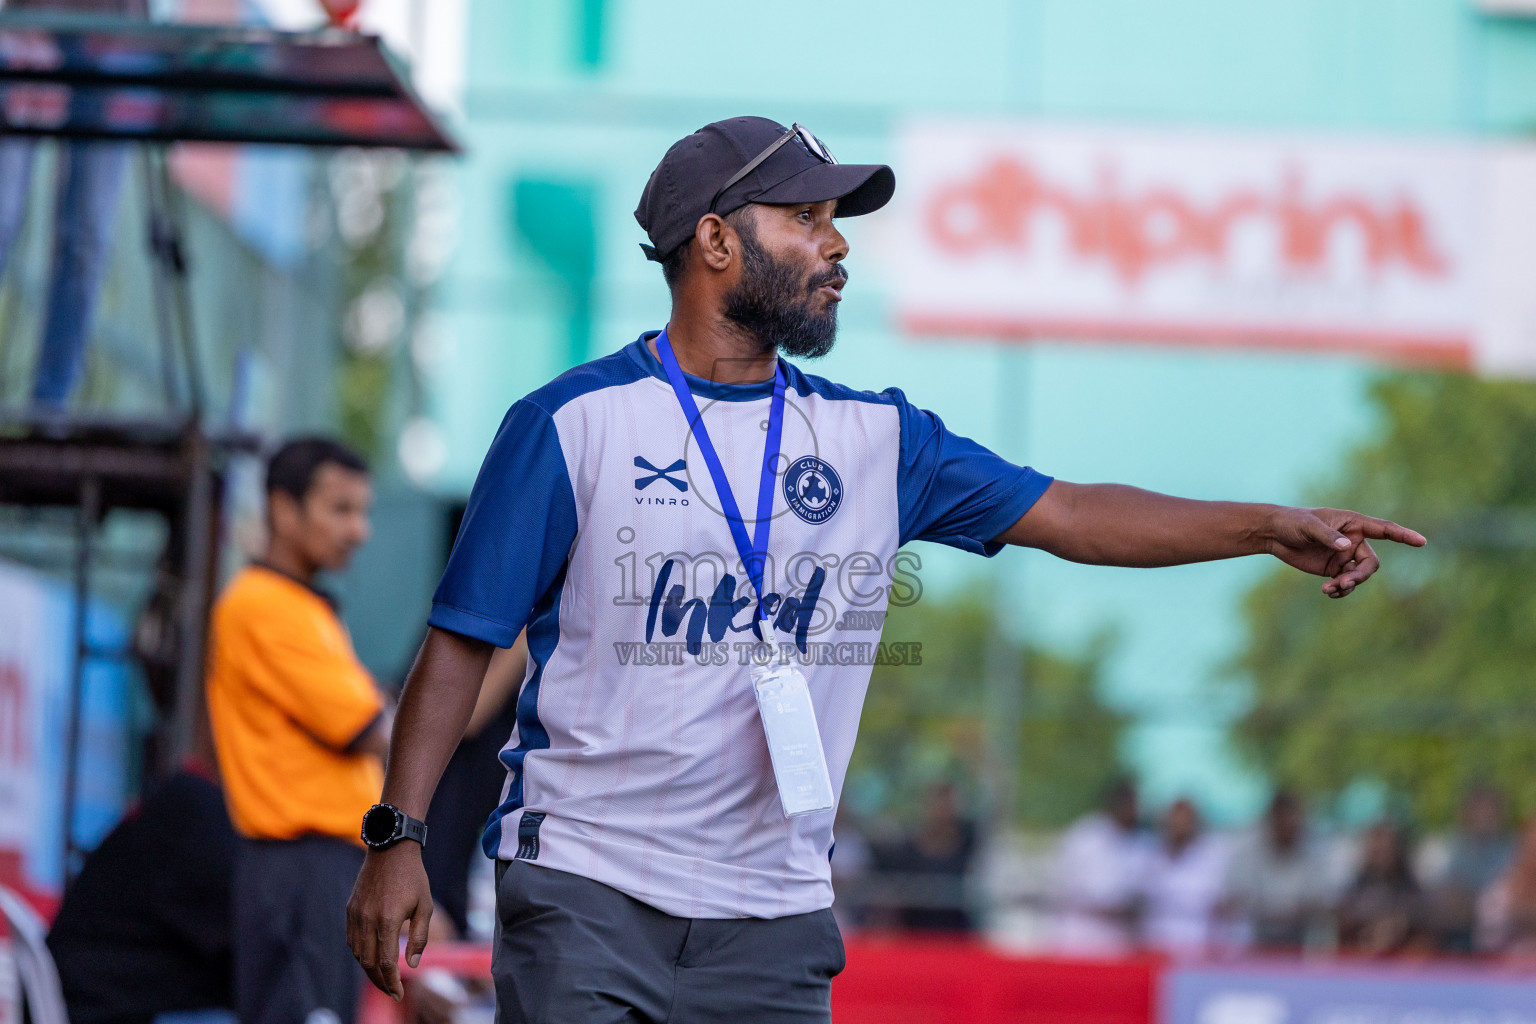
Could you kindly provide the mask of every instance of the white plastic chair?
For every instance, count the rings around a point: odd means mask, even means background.
[[[68,1016],[56,967],[46,944],[46,925],[27,903],[6,887],[0,885],[0,913],[8,925],[22,989],[26,997],[31,1020],[36,1024],[68,1024]]]

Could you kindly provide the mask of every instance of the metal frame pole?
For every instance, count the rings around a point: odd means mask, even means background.
[[[206,617],[212,593],[214,536],[219,524],[213,507],[216,498],[210,449],[207,439],[200,430],[188,431],[186,443],[190,475],[184,522],[184,571],[177,612],[181,651],[177,669],[175,717],[172,731],[169,770],[195,751],[199,718],[203,704]]]
[[[78,856],[80,851],[75,841],[75,816],[79,783],[79,761],[86,664],[91,655],[88,633],[88,620],[92,550],[92,532],[100,513],[100,479],[93,474],[82,478],[75,522],[76,545],[74,581],[74,654],[69,707],[67,740],[64,752],[64,790],[62,804],[63,826],[62,845],[65,880],[72,880],[79,870]]]
[[[179,392],[173,363],[178,349],[182,361],[190,413],[193,419],[199,419],[205,406],[205,396],[188,287],[186,247],[177,204],[179,194],[171,178],[165,148],[146,146],[143,150],[143,167],[156,315],[160,332],[163,384],[167,406],[173,408],[178,404]]]
[[[1010,606],[1009,598],[1022,592],[1023,552],[1015,552],[1007,563],[995,561],[989,568],[993,615],[992,628],[984,658],[984,699],[988,728],[986,765],[992,828],[1004,833],[1016,824],[1019,784],[1021,731],[1027,700],[1028,623],[1021,623],[1010,633],[1002,611]],[[997,441],[1000,446],[1005,439],[1016,442],[1016,450],[1026,452],[1029,441],[1030,390],[1033,349],[1023,353],[1008,345],[1000,345],[997,404]]]
[[[146,234],[151,257],[152,290],[157,327],[162,396],[168,410],[174,410],[179,403],[179,388],[176,370],[176,347],[170,302],[166,292],[163,267],[164,227],[157,198],[158,178],[155,160],[150,145],[140,146],[139,157],[146,202]]]

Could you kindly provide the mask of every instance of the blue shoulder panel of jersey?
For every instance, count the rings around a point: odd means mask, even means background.
[[[873,404],[895,405],[899,394],[893,388],[883,392],[864,391],[830,381],[818,376],[804,373],[797,367],[785,361],[786,383],[789,388],[802,394],[813,394],[830,400],[855,401]]]
[[[935,414],[912,406],[898,389],[886,391],[898,408],[901,434],[898,494],[901,545],[913,540],[929,540],[987,556],[995,555],[1004,545],[994,540],[1032,507],[1054,479],[1027,467],[1016,466],[969,438],[951,432]]]
[[[507,414],[487,454],[468,501],[465,516],[435,596],[428,624],[505,647],[511,646],[535,607],[558,578],[578,530],[575,500],[553,416],[560,407],[583,395],[643,379],[647,373],[625,349],[574,368],[515,404]]]
[[[463,521],[433,601],[428,624],[509,648],[525,625],[534,606],[558,577],[578,530],[573,490],[552,417],[526,398],[512,406],[496,435],[469,497]]]
[[[900,420],[900,464],[898,468],[898,502],[900,513],[900,543],[925,539],[991,557],[1004,547],[994,539],[1026,513],[1050,485],[1053,479],[1030,468],[1014,465],[976,442],[948,430],[938,416],[913,406],[898,388],[878,392],[862,391],[802,372],[788,364],[787,381],[792,390],[831,399],[893,405]]]
[[[574,399],[598,390],[630,384],[649,375],[632,351],[646,336],[642,334],[642,338],[609,355],[572,368],[545,385],[526,396],[525,400],[552,415],[561,407]]]

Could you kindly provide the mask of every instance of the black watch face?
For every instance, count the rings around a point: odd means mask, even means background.
[[[388,842],[396,836],[397,821],[396,812],[386,807],[377,807],[372,809],[365,815],[363,823],[363,835],[365,842],[371,845],[380,845]]]

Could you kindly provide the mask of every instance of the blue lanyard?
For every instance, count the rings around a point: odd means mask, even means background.
[[[718,455],[711,441],[697,405],[674,354],[667,332],[664,328],[656,339],[657,352],[711,476],[737,549],[758,597],[757,619],[767,618],[763,608],[764,580],[774,497],[774,465],[780,452],[786,383],[782,367],[776,362],[766,441],[761,470],[754,535],[749,540],[743,519]]]

